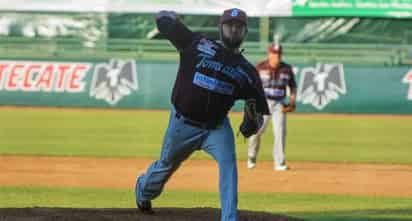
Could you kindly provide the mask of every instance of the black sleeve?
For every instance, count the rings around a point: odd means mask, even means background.
[[[258,77],[257,76],[255,85],[253,86],[256,91],[255,97],[256,101],[256,108],[257,112],[266,115],[270,115],[270,113],[267,102],[262,85],[261,81],[262,80]]]
[[[257,112],[262,114],[265,115],[270,115],[270,113],[266,99],[262,85],[260,78],[255,68],[248,70],[251,72],[249,76],[251,81],[246,90],[246,94],[245,99],[252,99],[256,100],[256,108]]]
[[[187,47],[192,41],[194,37],[194,36],[193,32],[188,29],[184,24],[179,21],[179,19],[174,19],[170,17],[166,16],[164,16],[156,18],[156,22],[159,32],[166,38],[180,51]]]

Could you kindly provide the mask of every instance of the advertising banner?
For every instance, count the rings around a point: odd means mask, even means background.
[[[3,1],[0,1],[0,11],[43,11],[76,12],[107,12],[140,13],[155,13],[161,10],[172,10],[184,14],[220,15],[225,9],[237,7],[246,11],[249,16],[290,16],[292,11],[292,4],[291,0],[257,0],[253,1],[245,0],[227,0],[223,1],[219,0],[154,0],[150,1],[138,0],[90,0],[86,1],[78,0],[63,1],[45,0],[31,0],[29,5],[26,0]]]
[[[81,107],[102,107],[125,108],[152,108],[157,109],[169,107],[169,98],[176,71],[165,71],[169,70],[176,70],[177,64],[151,64],[140,63],[133,60],[112,59],[108,61],[94,62],[82,62],[40,61],[0,60],[0,104],[11,105],[48,106]]]
[[[178,66],[177,62],[141,61],[122,59],[113,59],[106,61],[91,62],[83,61],[60,61],[0,60],[0,105],[47,106],[76,107],[122,108],[161,109],[170,109],[170,97]],[[412,114],[412,67],[389,67],[351,66],[340,64],[317,63],[310,65],[298,65],[294,67],[296,79],[298,84],[297,105],[297,112],[365,113]],[[241,110],[242,102],[238,102],[233,110],[237,111]]]
[[[412,0],[317,0],[227,0],[223,1],[219,0],[154,0],[150,1],[136,0],[90,0],[86,1],[78,0],[63,1],[45,0],[31,0],[29,5],[26,0],[20,0],[8,1],[2,0],[0,3],[0,11],[21,11],[78,12],[101,12],[144,13],[155,13],[161,10],[172,10],[184,14],[220,15],[224,9],[236,7],[245,10],[249,15],[258,17],[263,16],[339,16],[366,17],[381,17],[412,18]]]
[[[297,99],[300,112],[321,112],[344,113],[380,113],[403,114],[412,114],[412,101],[411,97],[412,89],[412,69],[405,67],[383,67],[361,66],[350,66],[342,64],[325,64],[319,63],[314,65],[304,66],[297,68],[298,90]]]
[[[408,18],[412,17],[412,0],[294,0],[293,5],[293,16],[339,16],[362,17],[385,17]]]

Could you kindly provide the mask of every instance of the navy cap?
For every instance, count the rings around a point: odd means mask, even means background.
[[[243,10],[235,8],[231,8],[233,9],[229,9],[225,10],[220,18],[220,24],[222,24],[232,20],[236,20],[241,22],[247,25],[247,16],[245,12]]]

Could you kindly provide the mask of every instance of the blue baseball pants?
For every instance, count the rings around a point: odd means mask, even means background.
[[[237,186],[238,180],[234,136],[229,119],[225,118],[223,122],[218,128],[210,130],[198,128],[185,123],[183,117],[178,118],[176,115],[176,110],[172,108],[168,127],[164,137],[160,159],[152,163],[145,173],[138,177],[136,188],[137,200],[151,200],[160,195],[165,184],[173,173],[178,169],[182,162],[188,158],[195,150],[203,150],[212,156],[218,164],[219,170],[219,187],[221,207],[221,221],[237,221],[237,199],[238,191]]]

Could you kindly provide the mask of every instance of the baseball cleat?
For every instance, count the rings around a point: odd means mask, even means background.
[[[147,214],[154,214],[154,212],[152,208],[152,205],[150,200],[139,200],[139,181],[140,177],[139,176],[136,182],[135,188],[136,204],[138,208],[142,213]]]
[[[153,212],[151,201],[138,201],[137,204],[138,209],[143,213],[146,214],[154,214],[154,210]]]
[[[256,159],[249,158],[247,162],[247,167],[248,169],[252,169],[255,168],[256,164]]]
[[[275,166],[275,170],[278,171],[284,171],[289,170],[289,167],[286,165],[282,165],[278,166]]]

